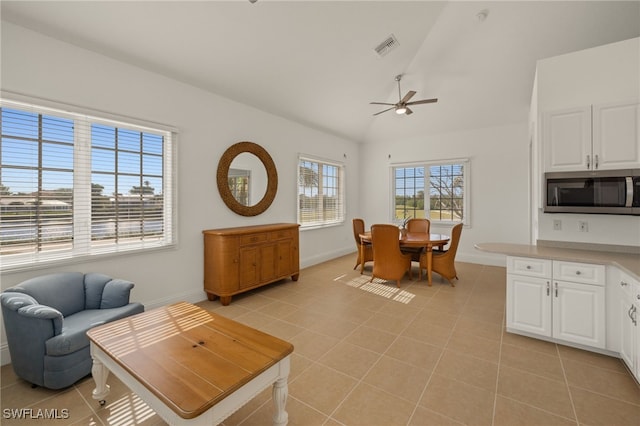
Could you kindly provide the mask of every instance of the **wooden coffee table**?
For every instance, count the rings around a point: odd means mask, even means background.
[[[114,374],[169,424],[218,424],[268,386],[273,385],[272,395],[275,406],[274,425],[286,425],[288,417],[285,407],[288,391],[287,383],[293,346],[289,343],[191,304],[180,302],[93,328],[87,333],[90,340],[93,363],[92,373],[96,384],[93,397],[103,405],[110,389],[106,383],[109,372]]]

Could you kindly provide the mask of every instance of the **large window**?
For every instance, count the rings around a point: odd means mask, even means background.
[[[440,163],[425,163],[397,166],[392,167],[392,175],[394,196],[392,202],[392,219],[397,222],[410,218],[427,218],[434,222],[452,223],[461,222],[468,224],[468,182],[469,160],[456,160]]]
[[[340,223],[344,221],[344,165],[328,162],[310,158],[300,157],[298,171],[298,221],[302,227],[313,227]]]
[[[161,247],[174,244],[173,195],[172,131],[148,127],[2,100],[0,106],[0,263],[3,270],[27,267],[40,263],[106,253]]]

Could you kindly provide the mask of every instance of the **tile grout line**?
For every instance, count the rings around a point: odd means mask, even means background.
[[[498,395],[498,390],[499,380],[501,369],[502,354],[504,335],[506,328],[506,305],[503,311],[503,317],[501,327],[500,344],[499,348],[498,361],[497,376],[496,374],[495,388],[494,401],[492,415],[492,420],[491,425],[495,426],[496,409],[497,405]]]
[[[572,410],[575,420],[576,424],[580,424],[575,406],[575,404],[573,400],[573,396],[569,384],[564,364],[564,362],[557,344],[555,344],[556,351],[559,358],[564,380],[569,398]]]
[[[459,311],[456,316],[456,320],[450,332],[439,356],[428,379],[425,384],[412,413],[409,418],[408,424],[412,421],[419,406],[420,406],[420,402],[423,398],[437,368],[444,355],[444,353],[458,322],[461,316]],[[474,281],[471,288],[470,293],[463,307],[466,307],[469,302],[474,289],[476,285],[476,281]],[[451,418],[437,411],[433,411],[438,414],[448,418]],[[440,292],[439,288],[436,294]],[[457,422],[457,419],[451,419]],[[429,408],[425,407],[426,408],[430,410]]]

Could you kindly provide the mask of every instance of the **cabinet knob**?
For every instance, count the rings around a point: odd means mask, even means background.
[[[527,270],[530,270],[531,268],[530,264],[529,266],[528,264],[526,267]]]
[[[623,288],[624,287],[628,285],[628,283],[624,281],[621,281],[620,284]]]
[[[576,275],[581,275],[581,271],[579,270],[577,270],[576,273]]]

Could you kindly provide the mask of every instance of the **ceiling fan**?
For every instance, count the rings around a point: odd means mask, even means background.
[[[403,97],[401,97],[400,82],[402,76],[401,74],[394,77],[398,84],[399,101],[396,103],[370,102],[370,104],[381,105],[390,105],[391,107],[377,113],[373,114],[375,116],[390,110],[395,109],[396,114],[403,114],[407,115],[412,114],[413,111],[408,107],[411,105],[416,105],[420,104],[433,103],[437,102],[438,98],[431,99],[427,99],[410,102],[408,101],[417,93],[414,91],[410,91]]]

